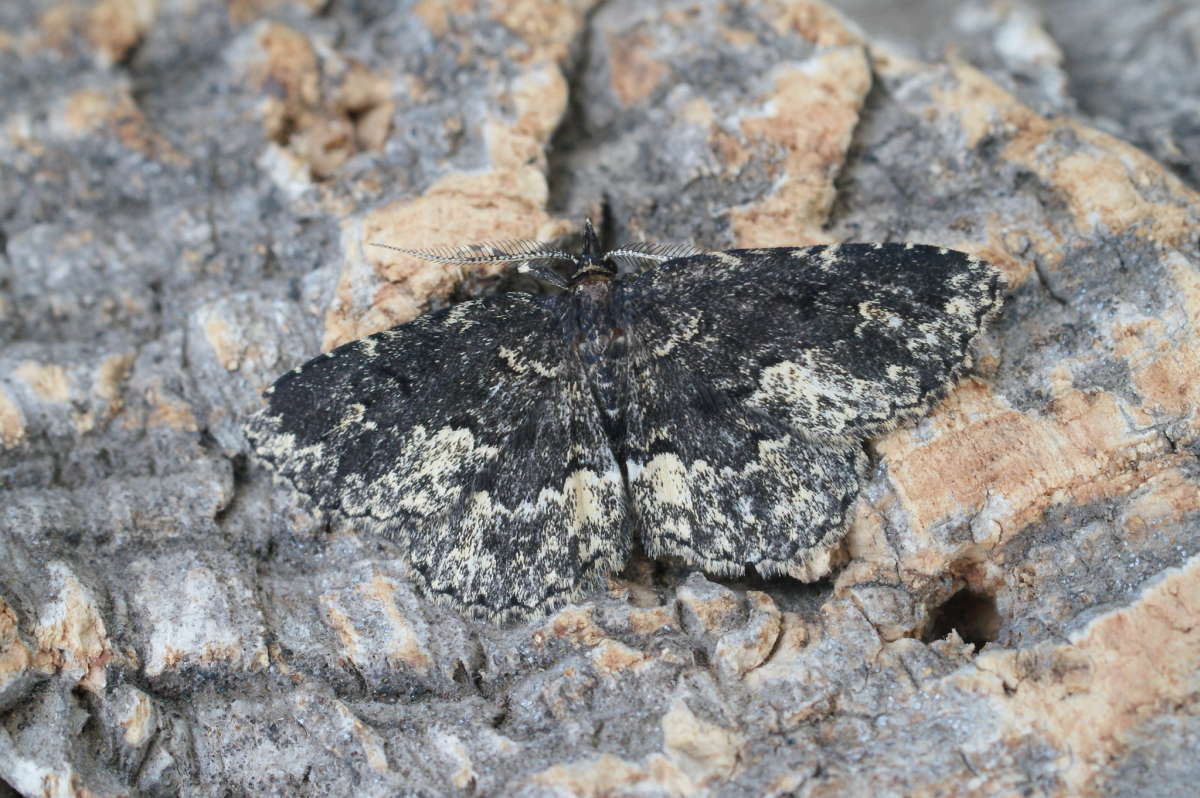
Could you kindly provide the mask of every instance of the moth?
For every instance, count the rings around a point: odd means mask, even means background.
[[[534,241],[405,252],[447,264],[510,263],[561,293],[502,293],[460,303],[331,350],[282,376],[265,393],[266,405],[244,428],[255,455],[317,508],[400,543],[419,588],[477,617],[498,621],[538,616],[603,585],[629,558],[636,539],[653,558],[673,558],[719,576],[742,575],[749,566],[763,576],[803,575],[807,561],[840,540],[865,470],[864,440],[924,412],[970,363],[972,344],[1003,302],[1004,279],[992,265],[962,252],[925,245],[874,243],[708,252],[642,243],[605,251],[589,222],[577,254]]]

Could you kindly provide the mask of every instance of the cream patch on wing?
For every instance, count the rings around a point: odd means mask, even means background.
[[[817,259],[818,267],[823,271],[829,271],[841,261],[842,257],[841,249],[839,245],[830,245],[823,248],[819,253]]]
[[[698,312],[683,315],[681,323],[675,325],[668,337],[653,348],[652,353],[658,357],[664,357],[668,355],[682,342],[693,340],[699,335],[701,324],[701,316]]]
[[[845,464],[846,450],[822,443],[821,452],[814,454],[813,445],[786,435],[757,443],[757,456],[738,468],[715,465],[699,458],[687,465],[676,453],[657,453],[644,462],[629,460],[628,471],[633,500],[647,526],[645,541],[650,555],[666,553],[695,557],[709,565],[741,566],[745,555],[770,550],[777,542],[778,529],[838,526],[841,522],[838,506],[846,491],[857,492],[857,473]],[[757,491],[757,509],[746,497]],[[808,550],[798,546],[796,553],[802,555]],[[771,486],[767,493],[760,492],[763,485]]]
[[[488,491],[475,491],[466,501],[466,510],[454,528],[455,544],[434,570],[444,574],[459,574],[454,579],[474,585],[476,575],[510,574],[513,579],[523,578],[530,568],[539,567],[538,581],[555,589],[567,589],[574,585],[576,559],[596,559],[604,570],[620,568],[622,542],[612,531],[621,528],[626,509],[620,472],[614,468],[601,473],[581,467],[565,477],[560,488],[543,487],[537,495],[514,506],[502,504]],[[513,550],[511,561],[498,561],[496,548],[489,543],[517,528],[538,528],[539,534]],[[573,555],[572,542],[577,546]]]
[[[531,371],[544,378],[549,379],[557,378],[563,371],[561,363],[549,366],[514,349],[504,346],[499,346],[498,355],[515,373],[524,374]]]
[[[914,370],[903,367],[896,375],[901,378],[884,393],[877,382],[856,378],[837,365],[817,358],[812,351],[803,351],[797,359],[784,361],[764,369],[760,375],[757,389],[747,398],[747,405],[763,408],[796,408],[789,420],[797,426],[812,425],[814,420],[820,421],[820,431],[829,434],[841,434],[861,418],[887,415],[895,405],[914,402],[919,398]]]

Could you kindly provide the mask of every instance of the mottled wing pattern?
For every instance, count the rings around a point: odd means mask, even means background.
[[[994,268],[966,254],[924,246],[856,244],[798,249],[737,250],[673,260],[621,284],[614,299],[616,315],[628,338],[625,366],[630,394],[623,450],[634,507],[650,554],[675,554],[717,572],[739,573],[748,562],[766,573],[801,573],[807,557],[835,542],[856,493],[863,461],[859,441],[929,407],[969,360],[972,341],[1002,301],[1003,279]]]
[[[600,587],[604,575],[622,568],[631,540],[622,480],[563,321],[566,299],[514,293],[463,303],[335,349],[280,378],[267,393],[268,405],[246,425],[257,456],[317,505],[404,544],[416,580],[426,591],[492,620],[543,613],[582,592]]]
[[[626,461],[630,491],[645,549],[652,558],[670,554],[718,575],[740,576],[748,563],[766,577],[784,574],[803,578],[810,557],[833,544],[844,526],[865,466],[865,456],[857,442],[811,439],[752,408],[732,402],[715,401],[711,392],[680,363],[666,363],[655,373],[660,382],[656,387],[641,380],[627,418],[628,430]],[[676,386],[671,403],[663,403],[654,393],[664,385]]]

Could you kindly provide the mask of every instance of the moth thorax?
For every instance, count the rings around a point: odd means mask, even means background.
[[[581,276],[577,273],[573,279],[574,294],[579,298],[581,309],[589,306],[598,307],[607,305],[611,289],[611,276],[603,272],[587,273]]]

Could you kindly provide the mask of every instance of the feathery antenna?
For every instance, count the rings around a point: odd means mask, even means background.
[[[576,255],[552,248],[549,242],[542,242],[523,240],[510,240],[506,241],[485,242],[456,247],[437,247],[427,250],[409,249],[371,242],[370,246],[386,248],[425,260],[451,264],[475,264],[540,260],[560,260],[575,262]]]

